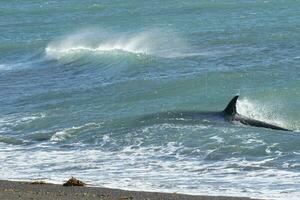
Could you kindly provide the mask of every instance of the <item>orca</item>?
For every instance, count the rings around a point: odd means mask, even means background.
[[[293,131],[279,126],[254,119],[244,116],[238,113],[236,108],[236,104],[239,96],[238,95],[234,97],[233,98],[224,110],[223,112],[228,121],[233,122],[238,122],[242,124],[257,127],[268,128],[270,129],[286,131]]]
[[[268,123],[247,117],[242,115],[237,112],[236,106],[239,95],[234,96],[229,103],[223,111],[215,112],[210,112],[188,111],[172,111],[164,112],[148,115],[142,118],[142,122],[148,121],[150,119],[160,123],[165,122],[178,122],[176,121],[198,123],[199,121],[206,122],[211,122],[216,121],[236,123],[237,122],[249,126],[265,128],[277,130],[288,131],[293,131],[286,128],[281,127],[277,125]]]

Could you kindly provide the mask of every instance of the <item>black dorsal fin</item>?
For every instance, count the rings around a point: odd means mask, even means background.
[[[223,112],[228,115],[231,115],[232,116],[236,114],[237,113],[236,108],[237,98],[238,100],[239,95],[236,95],[236,96],[232,98],[232,99],[225,109],[224,110]]]

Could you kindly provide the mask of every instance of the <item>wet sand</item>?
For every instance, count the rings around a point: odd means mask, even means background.
[[[29,182],[19,182],[0,180],[0,200],[15,200],[19,199],[26,200],[41,200],[39,199],[48,200],[83,200],[81,199],[88,200],[250,200],[250,198],[237,197],[205,196],[197,196],[172,193],[145,192],[139,191],[128,191],[116,189],[103,188],[97,187],[68,187],[60,185],[50,184],[33,184]]]

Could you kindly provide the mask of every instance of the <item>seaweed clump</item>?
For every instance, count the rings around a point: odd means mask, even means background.
[[[63,184],[63,186],[85,186],[87,185],[83,182],[73,177],[71,177],[68,181]]]

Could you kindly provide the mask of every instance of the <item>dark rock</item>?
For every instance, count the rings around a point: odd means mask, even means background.
[[[67,182],[62,185],[65,186],[84,186],[87,185],[83,182],[73,177],[71,177]]]
[[[30,184],[35,185],[41,185],[48,184],[46,182],[42,181],[33,181],[35,182],[31,182]]]

